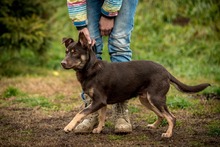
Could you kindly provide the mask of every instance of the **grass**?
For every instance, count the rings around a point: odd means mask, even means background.
[[[105,123],[105,127],[109,128],[113,128],[114,126],[114,124],[110,121],[107,120]]]
[[[19,89],[12,86],[10,86],[3,92],[2,97],[5,98],[9,98],[13,96],[24,95],[24,93],[22,93]]]
[[[193,102],[188,99],[189,98],[183,97],[182,97],[175,95],[177,96],[173,95],[175,96],[170,96],[167,101],[168,108],[169,107],[173,109],[185,109],[193,105],[192,103]]]
[[[4,92],[3,90],[2,98],[4,99],[8,99],[13,97],[12,102],[12,103],[20,103],[24,104],[29,107],[34,107],[38,106],[48,108],[52,108],[52,103],[50,103],[48,99],[42,96],[37,96],[39,97],[34,96],[30,96],[26,93],[23,92],[17,88],[13,87],[14,86],[9,86]],[[10,104],[11,102],[12,101],[5,101],[6,105],[7,103]]]
[[[208,131],[208,135],[218,137],[220,137],[220,125],[219,127],[220,121],[219,120],[215,120],[217,121],[211,122],[211,124],[208,124],[207,127]]]
[[[129,105],[129,107],[128,108],[130,113],[139,113],[140,112],[140,108],[137,108],[139,107]]]
[[[25,105],[30,107],[34,107],[38,106],[44,108],[52,108],[53,106],[54,105],[50,102],[49,101],[47,98],[41,96],[39,97],[20,97],[15,99],[15,102],[21,103],[25,104]]]
[[[109,140],[123,140],[124,138],[124,136],[120,135],[108,135]]]

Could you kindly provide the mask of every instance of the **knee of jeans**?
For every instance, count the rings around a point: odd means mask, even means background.
[[[112,36],[110,36],[109,41],[108,47],[110,56],[111,56],[111,60],[119,62],[129,61],[131,60],[132,52],[130,48],[130,34],[126,34],[128,35]]]
[[[108,41],[109,45],[115,46],[117,48],[125,48],[130,47],[130,39],[131,33],[129,33],[127,34],[113,35],[111,34]]]
[[[108,44],[110,48],[109,47],[109,52],[121,51],[128,52],[126,51],[130,52],[130,39],[131,33],[126,33],[128,34],[113,35],[111,34],[108,41],[109,44]]]

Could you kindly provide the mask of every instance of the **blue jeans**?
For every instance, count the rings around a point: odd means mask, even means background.
[[[138,0],[123,0],[123,2],[120,10],[118,16],[116,16],[114,26],[112,31],[108,39],[108,49],[111,61],[112,62],[123,62],[130,61],[132,56],[132,50],[130,49],[131,33],[133,29],[134,19],[134,17]],[[101,15],[101,8],[104,1],[102,0],[87,0],[87,7],[88,27],[91,38],[96,40],[96,54],[98,59],[102,59],[103,42],[102,37],[100,33],[99,26],[99,22]]]

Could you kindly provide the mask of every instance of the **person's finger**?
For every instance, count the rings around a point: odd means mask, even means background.
[[[91,44],[91,40],[90,35],[88,31],[88,30],[84,33],[86,38],[88,42],[88,44]]]
[[[91,41],[91,45],[94,46],[96,42],[93,38]]]
[[[79,31],[82,32],[83,32],[88,42],[88,44],[91,44],[92,43],[88,29],[89,28],[83,28],[83,29]]]

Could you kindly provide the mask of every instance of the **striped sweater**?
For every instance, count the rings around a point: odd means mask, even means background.
[[[88,25],[87,24],[87,13],[86,6],[87,8],[86,1],[87,0],[67,0],[67,3],[69,15],[70,19],[72,19],[73,23],[76,27],[80,27]],[[105,0],[102,6],[101,10],[102,14],[108,17],[113,17],[118,15],[118,11],[120,10],[122,4],[122,0]]]

